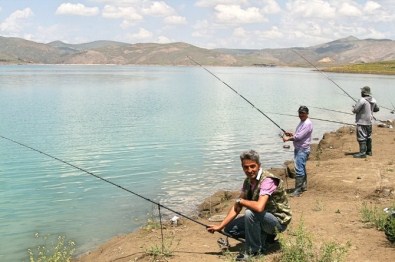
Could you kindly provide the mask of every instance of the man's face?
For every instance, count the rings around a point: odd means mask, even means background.
[[[260,168],[260,164],[259,164],[252,160],[246,159],[242,161],[242,166],[244,173],[245,171],[246,176],[250,178],[251,179],[256,179],[256,177]]]
[[[308,113],[304,112],[299,112],[299,117],[301,121],[305,121],[308,117]]]

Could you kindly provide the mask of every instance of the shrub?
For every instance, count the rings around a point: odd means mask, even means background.
[[[50,235],[40,236],[37,232],[34,238],[41,239],[44,243],[32,249],[28,249],[29,259],[30,262],[69,262],[72,260],[72,256],[75,250],[75,242],[70,240],[66,241],[65,236],[58,236],[56,240],[51,240]]]
[[[305,230],[303,221],[301,221],[296,230],[290,232],[291,236],[286,237],[281,235],[280,241],[282,248],[282,252],[279,257],[277,262],[287,262],[291,261],[296,262],[325,262],[344,261],[347,252],[350,246],[350,242],[343,246],[333,242],[324,243],[321,248],[317,247],[313,245],[313,241],[311,235]]]

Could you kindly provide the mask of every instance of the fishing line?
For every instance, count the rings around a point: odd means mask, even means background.
[[[44,155],[48,157],[63,163],[83,172],[99,179],[116,187],[125,191],[141,198],[158,206],[160,215],[160,207],[164,208],[191,221],[207,228],[210,227],[209,226],[196,220],[181,213],[172,209],[152,200],[132,191],[128,189],[109,180],[99,176],[93,173],[66,161],[37,149],[7,137],[0,135],[0,137],[11,142],[19,145],[26,148]],[[227,233],[222,231],[216,231],[225,236],[233,238],[241,242],[245,242],[244,239],[238,238]]]
[[[353,115],[352,113],[340,111],[338,110],[329,109],[321,107],[307,106],[309,107],[323,110],[335,112],[344,114]]]
[[[251,102],[246,98],[225,82],[222,80],[216,75],[209,70],[193,59],[189,56],[187,56],[189,59],[202,68],[217,79],[243,99],[248,103],[255,109],[263,115],[275,125],[283,132],[285,133],[287,132],[283,129],[274,121],[269,117],[262,111],[258,108]]]
[[[357,100],[354,98],[342,88],[333,80],[326,74],[322,71],[319,69],[312,63],[306,58],[295,50],[292,49],[292,51],[298,55],[308,63],[312,66],[319,72],[322,74],[329,80],[334,84],[350,98],[356,103],[357,103]],[[380,122],[386,122],[375,118],[372,113],[372,115],[374,120],[376,120]],[[388,109],[389,108],[383,107],[384,108]],[[392,111],[391,112],[392,114]]]
[[[322,118],[318,118],[310,117],[309,115],[309,119],[311,119],[321,121],[334,123],[346,125],[355,126],[355,124],[352,124],[339,121],[323,119]],[[285,116],[298,117],[298,116],[290,114],[281,113],[271,112],[267,112],[267,114],[272,114]]]
[[[348,93],[342,88],[333,80],[326,74],[319,69],[306,58],[295,50],[292,49],[292,51],[298,55],[308,63],[312,66],[319,72],[322,74],[329,80],[334,84],[350,98],[356,103],[358,101],[355,99]]]

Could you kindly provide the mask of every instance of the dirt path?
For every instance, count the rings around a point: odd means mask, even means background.
[[[312,235],[314,245],[318,246],[331,241],[342,245],[348,243],[352,244],[347,253],[346,261],[395,261],[395,247],[390,245],[383,232],[369,227],[361,221],[360,211],[363,204],[372,205],[382,208],[395,205],[395,129],[375,126],[373,132],[373,156],[365,159],[355,159],[349,154],[357,151],[358,146],[353,128],[344,127],[334,132],[325,134],[318,145],[314,147],[307,165],[309,182],[308,191],[298,198],[290,198],[293,215],[293,219],[289,229],[284,234],[286,235],[303,222],[305,228]],[[93,261],[97,262],[108,261],[171,261],[175,262],[188,261],[231,261],[243,246],[235,240],[230,240],[232,247],[228,253],[222,253],[215,241],[223,235],[206,233],[204,227],[195,223],[183,220],[181,225],[175,227],[170,225],[164,230],[165,242],[165,247],[170,248],[172,255],[164,260],[156,260],[147,255],[147,250],[160,251],[162,246],[160,229],[147,230],[143,229],[127,235],[116,237],[94,250],[80,257],[77,261]],[[207,199],[203,205],[214,207],[210,215],[223,215],[227,211],[229,204],[233,203],[233,199],[227,200],[223,191]],[[291,189],[294,184],[294,180],[280,173]],[[265,261],[274,261],[279,251],[265,257]],[[203,224],[212,224],[207,219],[199,218]]]

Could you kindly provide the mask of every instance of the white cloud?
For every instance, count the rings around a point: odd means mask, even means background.
[[[217,22],[222,23],[230,23],[234,24],[243,23],[253,23],[262,22],[265,20],[258,8],[254,7],[246,8],[248,9],[243,9],[238,5],[218,5],[215,7]]]
[[[142,2],[141,0],[89,0],[92,2],[104,3],[104,4],[120,6],[129,6],[138,4]]]
[[[142,12],[147,15],[156,16],[166,16],[175,14],[175,10],[164,2],[153,2],[147,7],[142,8]]]
[[[106,18],[115,19],[123,19],[129,21],[139,21],[143,19],[143,17],[139,14],[135,8],[131,7],[119,7],[107,5],[103,8],[102,12],[102,16]]]
[[[9,34],[14,34],[19,32],[22,31],[26,23],[25,21],[30,17],[34,15],[32,10],[30,8],[26,8],[22,10],[18,10],[14,12],[3,21],[5,22],[0,23],[0,31]]]
[[[246,4],[249,2],[246,0],[200,0],[196,2],[195,5],[199,7],[213,7],[217,5],[241,5]]]
[[[279,39],[283,37],[284,37],[283,31],[282,33],[277,26],[273,26],[271,29],[264,31],[260,32],[256,32],[256,34],[260,37],[262,37],[266,39]]]
[[[57,9],[55,13],[58,15],[69,15],[88,16],[94,16],[99,14],[99,8],[95,7],[87,7],[82,4],[78,3],[79,4],[66,3],[62,3]]]
[[[279,13],[281,10],[281,8],[278,3],[274,0],[266,0],[265,2],[265,6],[262,8],[262,12],[266,14],[272,14]]]
[[[371,13],[375,11],[380,8],[381,8],[381,5],[376,2],[372,1],[367,1],[364,7],[364,11],[368,13]]]
[[[332,6],[328,2],[320,0],[311,0],[307,1],[303,0],[297,0],[286,4],[289,13],[290,11],[293,15],[300,16],[306,18],[332,18],[334,17],[336,13],[336,9]]]
[[[241,27],[238,27],[234,29],[233,32],[233,36],[237,38],[239,37],[244,38],[248,36],[246,31],[245,29]]]
[[[140,28],[138,32],[134,34],[129,34],[129,37],[134,40],[145,40],[151,38],[153,35],[153,33],[143,28]]]
[[[362,16],[362,11],[356,6],[346,2],[342,4],[338,11],[339,13],[340,14],[346,16],[356,16],[354,17]]]
[[[207,20],[200,20],[202,21],[197,21],[193,27],[194,31],[192,33],[192,37],[206,37],[211,36],[214,29],[214,28],[211,23]]]
[[[179,16],[169,16],[165,18],[164,21],[166,24],[170,24],[177,25],[186,24],[187,22],[185,17]]]
[[[163,43],[161,44],[170,43],[174,41],[164,36],[159,36],[158,39],[158,43]]]

